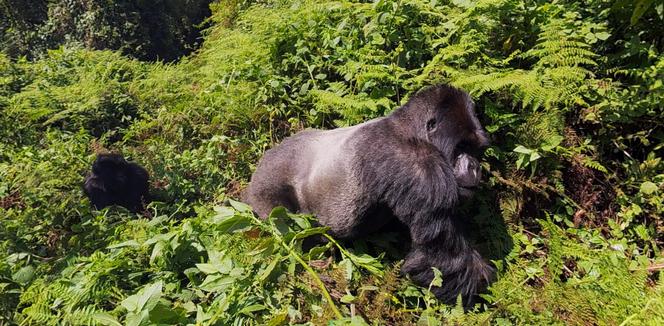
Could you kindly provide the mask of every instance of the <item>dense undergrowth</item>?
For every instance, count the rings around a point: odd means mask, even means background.
[[[664,223],[663,121],[664,73],[662,1],[543,1],[497,0],[465,1],[380,0],[373,2],[337,1],[225,1],[215,4],[202,49],[174,64],[145,63],[111,52],[68,47],[53,50],[37,61],[0,57],[0,324],[132,324],[363,324],[544,324],[661,325],[664,321],[663,241]],[[481,118],[494,142],[483,158],[487,185],[460,213],[467,215],[476,244],[498,266],[498,278],[475,311],[441,305],[430,294],[399,275],[400,248],[398,235],[388,234],[350,243],[330,243],[302,251],[304,238],[326,231],[312,226],[310,217],[275,210],[268,221],[257,220],[237,200],[262,152],[286,136],[307,127],[330,128],[354,124],[389,113],[421,87],[446,81],[472,92]],[[151,187],[158,200],[139,215],[116,208],[93,211],[79,188],[96,152],[117,151],[146,166],[152,175]]]
[[[197,46],[200,36],[200,30],[205,26],[204,19],[210,15],[209,5],[213,0],[117,0],[111,1],[89,0],[0,0],[0,50],[11,57],[27,56],[29,58],[39,58],[48,50],[63,45],[85,46],[90,49],[110,49],[120,51],[124,54],[144,60],[160,60],[173,61],[193,51]]]

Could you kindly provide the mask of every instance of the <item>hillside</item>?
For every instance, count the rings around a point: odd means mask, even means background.
[[[657,0],[526,1],[522,0],[233,1],[213,2],[200,48],[172,62],[142,61],[125,55],[139,52],[139,58],[154,56],[133,50],[96,50],[74,42],[27,58],[8,53],[0,55],[0,325],[143,325],[164,324],[219,325],[409,325],[472,324],[664,325],[664,150],[664,2]],[[335,241],[302,250],[306,237],[325,233],[311,217],[276,209],[268,221],[259,221],[239,199],[262,153],[293,133],[308,128],[328,129],[356,124],[391,113],[422,87],[446,82],[469,91],[476,103],[479,117],[493,141],[482,159],[484,187],[458,211],[466,217],[477,248],[497,266],[497,280],[483,296],[486,302],[469,311],[439,303],[426,288],[417,287],[398,272],[404,255],[400,236],[389,233],[345,244]],[[143,212],[134,214],[117,207],[93,211],[80,186],[97,153],[117,151],[148,169],[155,201]]]

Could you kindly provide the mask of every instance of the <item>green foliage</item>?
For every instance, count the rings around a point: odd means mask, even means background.
[[[28,2],[13,0],[1,0],[0,5],[0,16],[3,20],[0,24],[0,51],[14,57],[22,56],[41,57],[46,50],[55,48],[61,45],[78,45],[93,49],[113,49],[140,59],[172,61],[190,52],[196,46],[200,25],[210,13],[209,6],[211,0],[192,0],[184,1],[168,0],[146,1],[137,0],[111,1],[87,0],[59,1],[37,0]]]
[[[35,61],[0,56],[0,324],[217,324],[342,324],[346,325],[475,324],[664,324],[664,283],[661,277],[664,203],[663,131],[664,63],[660,1],[543,1],[501,0],[457,1],[381,0],[369,3],[349,1],[224,1],[215,3],[201,50],[175,63],[144,63],[110,51],[95,51],[69,46],[43,52],[62,37],[83,38],[89,47],[119,49],[142,58],[161,56],[159,46],[179,48],[178,37],[155,41],[154,26],[166,26],[166,35],[185,35],[189,27],[160,22],[199,15],[200,1],[173,7],[168,0],[154,20],[146,21],[142,13],[153,5],[130,2],[58,1],[27,6],[8,0],[0,3],[0,11],[12,19],[2,20],[0,44],[11,53],[44,53]],[[256,219],[238,199],[261,153],[285,137],[306,127],[327,128],[350,125],[387,114],[423,86],[446,81],[472,92],[481,120],[494,141],[482,160],[488,184],[459,212],[467,216],[475,243],[498,266],[498,280],[492,286],[481,309],[464,313],[461,308],[441,305],[426,288],[416,287],[398,273],[405,240],[392,233],[341,244],[315,224],[315,217],[291,214],[278,207],[266,221]],[[148,168],[156,201],[143,212],[134,215],[118,207],[93,211],[79,188],[96,152],[119,151]],[[61,17],[52,13],[64,8],[76,9]]]

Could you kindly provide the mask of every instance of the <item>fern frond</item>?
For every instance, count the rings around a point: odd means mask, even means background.
[[[598,171],[604,173],[608,173],[608,170],[602,165],[598,162],[593,160],[590,158],[586,156],[585,155],[583,159],[581,162],[584,166]]]

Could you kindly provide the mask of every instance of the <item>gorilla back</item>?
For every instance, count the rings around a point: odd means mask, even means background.
[[[407,226],[412,240],[411,251],[406,258],[403,269],[418,283],[427,287],[433,278],[432,266],[443,272],[443,286],[433,291],[446,302],[453,302],[460,293],[467,305],[473,302],[472,297],[487,284],[492,276],[492,269],[469,244],[462,230],[463,219],[454,215],[454,209],[460,198],[468,197],[480,182],[478,161],[471,154],[487,146],[488,139],[475,115],[473,103],[468,94],[450,86],[442,85],[424,89],[387,117],[375,119],[356,126],[326,131],[306,130],[286,139],[279,145],[265,153],[252,177],[245,199],[261,217],[266,217],[275,206],[283,206],[292,211],[315,214],[323,225],[330,226],[332,234],[339,238],[350,239],[375,231],[395,218]]]

